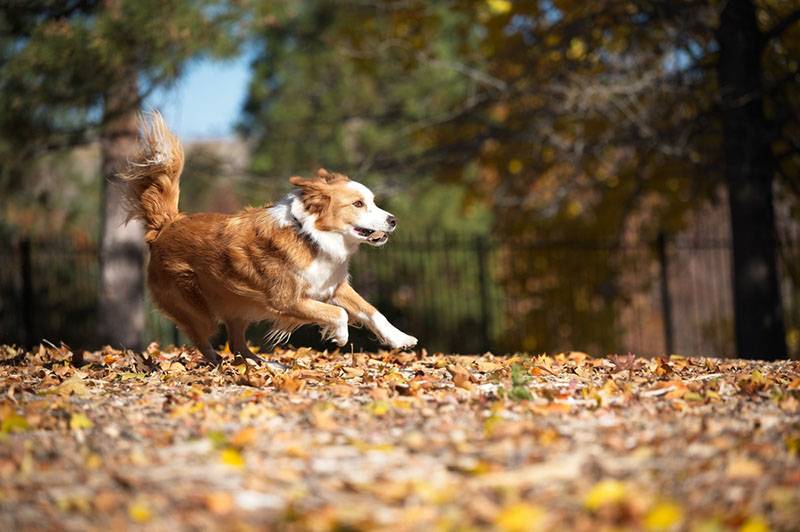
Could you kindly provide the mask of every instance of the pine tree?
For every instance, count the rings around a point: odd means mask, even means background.
[[[243,20],[239,8],[232,3],[210,0],[38,0],[30,2],[13,2],[0,13],[0,90],[0,154],[2,158],[2,186],[7,189],[18,186],[30,162],[39,154],[100,140],[102,155],[102,187],[100,237],[100,304],[99,339],[105,343],[132,348],[140,347],[144,320],[144,250],[141,226],[136,223],[124,224],[120,194],[114,183],[116,173],[123,168],[136,145],[137,115],[145,98],[155,89],[178,80],[187,62],[202,54],[221,56],[235,52]]]

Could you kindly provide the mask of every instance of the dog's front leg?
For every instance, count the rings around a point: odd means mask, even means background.
[[[394,327],[385,316],[369,303],[346,282],[338,286],[333,298],[333,303],[340,306],[346,310],[351,320],[365,325],[384,343],[393,348],[412,348],[417,344],[418,340]]]

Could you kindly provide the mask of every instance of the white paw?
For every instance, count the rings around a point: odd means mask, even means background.
[[[397,333],[387,337],[387,343],[391,348],[396,349],[408,349],[412,348],[417,345],[418,339],[414,337],[404,333],[397,331]]]
[[[333,339],[336,344],[341,347],[347,344],[349,337],[348,324],[348,320],[346,312],[344,310],[342,311],[343,317],[339,322],[339,323],[336,327],[333,335]]]
[[[347,344],[349,338],[347,329],[345,326],[344,331],[337,330],[333,337],[333,341],[340,347],[341,347]]]

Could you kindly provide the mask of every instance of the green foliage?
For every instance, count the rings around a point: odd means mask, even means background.
[[[512,386],[508,392],[508,397],[513,400],[517,401],[524,400],[532,400],[532,395],[526,384],[530,383],[530,378],[521,364],[514,364],[511,369]]]
[[[0,12],[0,182],[0,190],[12,192],[31,188],[31,162],[40,154],[85,143],[92,139],[102,126],[104,100],[122,83],[135,76],[142,98],[158,86],[169,84],[179,78],[187,62],[199,54],[222,56],[235,52],[241,30],[241,10],[235,4],[213,0],[114,0],[109,2],[83,1],[58,2],[39,0],[31,2],[18,2]],[[130,102],[136,109],[141,101]]]
[[[280,174],[321,165],[335,166],[374,183],[400,182],[408,195],[432,177],[462,188],[461,199],[467,205],[482,204],[493,235],[510,243],[497,279],[520,303],[507,310],[506,320],[548,324],[514,341],[528,349],[569,344],[603,349],[616,344],[620,311],[627,293],[643,287],[629,285],[621,274],[632,264],[647,264],[652,258],[604,255],[603,249],[561,255],[532,252],[512,261],[522,240],[563,240],[614,244],[634,238],[651,241],[659,231],[680,231],[689,212],[718,199],[724,169],[716,76],[718,4],[688,0],[667,3],[549,1],[533,2],[463,1],[341,4],[319,0],[300,4],[281,2],[270,6],[262,34],[263,52],[257,61],[242,129],[256,141],[255,171]],[[793,83],[800,32],[793,26],[765,41],[764,57],[767,111],[774,124],[781,174],[796,176],[800,159],[791,141],[798,131],[797,86]],[[763,30],[777,26],[797,8],[794,2],[768,1],[757,4]],[[798,191],[793,179],[780,179],[779,198],[795,208]],[[421,208],[414,218],[425,218],[424,227],[452,226],[448,221],[436,225]],[[590,325],[578,331],[564,330],[566,320]]]

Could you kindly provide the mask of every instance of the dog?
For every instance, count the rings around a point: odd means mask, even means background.
[[[289,182],[296,188],[277,203],[232,214],[207,213],[187,214],[178,211],[180,177],[184,162],[183,147],[157,111],[141,117],[141,134],[139,151],[119,177],[124,188],[129,219],[143,219],[150,256],[146,280],[156,306],[188,336],[209,363],[218,364],[221,359],[209,342],[220,322],[226,326],[231,353],[261,362],[248,348],[244,335],[251,322],[272,321],[270,339],[276,342],[286,341],[293,330],[304,324],[319,324],[324,338],[332,340],[340,347],[348,343],[348,323],[367,326],[383,344],[395,349],[411,349],[418,339],[399,330],[352,288],[348,278],[348,262],[361,245],[383,246],[397,226],[395,217],[375,204],[374,195],[367,187],[340,174],[321,169],[314,178],[290,177]]]

